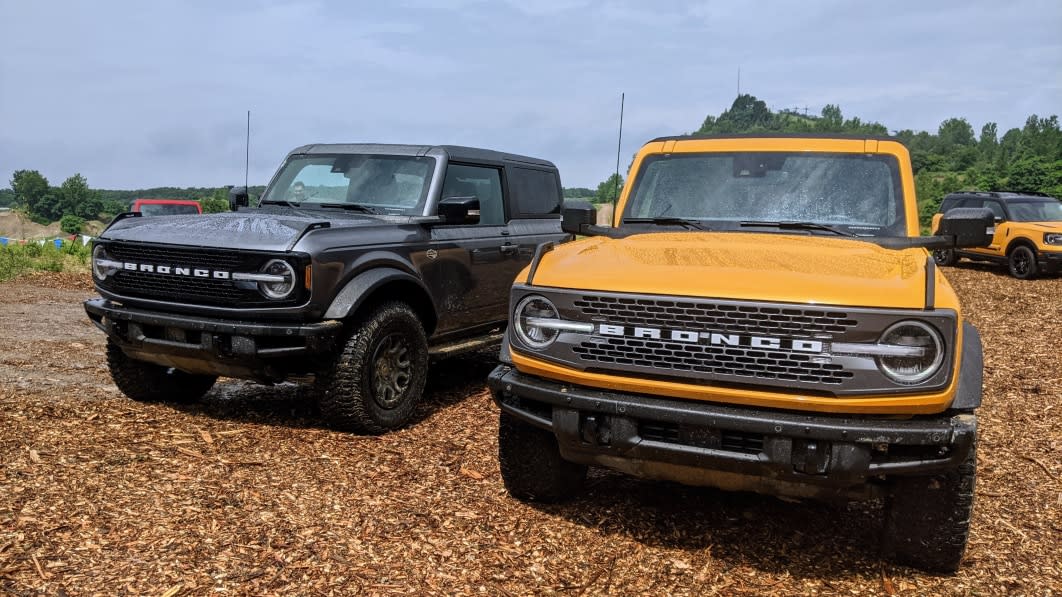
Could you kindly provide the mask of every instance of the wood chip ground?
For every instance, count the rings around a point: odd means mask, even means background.
[[[344,595],[348,594],[561,595],[1062,595],[1062,278],[1018,282],[991,268],[964,265],[944,270],[985,339],[985,388],[975,512],[967,555],[957,575],[936,577],[878,559],[879,513],[876,503],[839,506],[641,481],[596,470],[584,495],[568,505],[527,505],[506,496],[495,459],[497,412],[481,381],[494,364],[492,352],[471,354],[433,370],[427,397],[413,426],[383,437],[366,437],[330,431],[296,386],[265,387],[223,379],[200,405],[137,404],[121,396],[110,381],[102,358],[103,336],[87,322],[79,302],[93,294],[85,276],[36,275],[0,285],[0,595]]]

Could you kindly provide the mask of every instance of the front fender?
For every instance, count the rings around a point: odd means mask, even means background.
[[[360,273],[349,280],[332,301],[324,316],[325,319],[342,319],[357,311],[366,298],[370,296],[374,291],[390,283],[399,282],[415,285],[423,294],[422,299],[426,299],[429,304],[433,305],[430,294],[422,281],[407,272],[391,267],[377,267]]]
[[[973,410],[981,405],[983,386],[983,349],[981,337],[977,328],[968,322],[963,323],[963,342],[957,392],[950,408],[960,410]]]

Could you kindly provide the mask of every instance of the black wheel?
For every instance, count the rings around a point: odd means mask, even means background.
[[[951,573],[957,570],[966,546],[974,497],[976,449],[972,448],[968,457],[955,469],[938,475],[922,477],[901,477],[894,480],[891,492],[886,501],[884,536],[884,549],[896,562],[933,572]]]
[[[405,304],[394,302],[381,305],[356,322],[350,336],[332,367],[319,376],[314,386],[322,413],[330,425],[338,429],[374,434],[383,433],[406,424],[412,416],[424,388],[428,363],[427,341],[423,326],[413,311]]]
[[[499,444],[498,451],[501,475],[507,491],[517,499],[546,502],[558,502],[572,497],[580,491],[585,481],[588,466],[567,462],[561,457],[555,436],[551,433],[523,422],[505,413],[501,413],[499,420]]]
[[[171,368],[130,358],[118,345],[108,340],[106,352],[108,366],[115,385],[128,397],[134,400],[144,402],[176,402],[189,403],[197,401],[210,390],[216,380],[216,376],[191,374]]]
[[[954,249],[940,249],[932,251],[935,263],[940,266],[954,266],[958,261],[958,255]]]
[[[1010,274],[1016,278],[1026,280],[1035,277],[1038,272],[1037,256],[1034,250],[1024,245],[1019,245],[1011,251],[1008,257],[1008,263]]]

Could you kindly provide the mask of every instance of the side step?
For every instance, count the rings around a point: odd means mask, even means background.
[[[429,356],[434,357],[447,357],[466,352],[482,348],[500,344],[504,336],[504,332],[500,332],[484,336],[459,340],[429,347]]]

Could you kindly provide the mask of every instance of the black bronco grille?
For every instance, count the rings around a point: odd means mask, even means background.
[[[98,285],[118,295],[185,303],[234,307],[289,306],[299,301],[299,293],[295,292],[291,298],[277,301],[265,299],[254,284],[246,283],[240,285],[229,279],[154,273],[146,271],[122,269]],[[268,261],[279,256],[275,254],[200,248],[162,247],[129,243],[112,242],[106,245],[107,256],[120,262],[208,270],[230,272],[256,272]]]
[[[602,316],[614,321],[622,321],[629,325],[685,329],[703,328],[723,332],[784,336],[794,334],[841,334],[858,323],[843,311],[766,306],[721,304],[708,301],[691,301],[637,297],[583,296],[573,304],[591,319]]]

